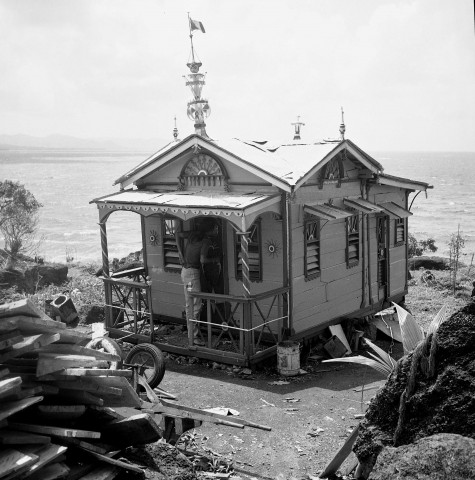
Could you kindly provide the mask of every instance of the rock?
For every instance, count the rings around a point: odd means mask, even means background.
[[[470,480],[475,478],[475,440],[456,434],[442,433],[423,438],[414,443],[396,448],[390,447],[385,447],[380,454],[376,464],[370,476],[370,480],[445,480],[449,479]]]
[[[409,259],[409,268],[412,270],[417,270],[421,268],[432,270],[445,270],[449,268],[449,259],[444,257],[432,256],[421,256],[419,257],[413,257]]]
[[[61,285],[67,281],[68,267],[63,265],[36,265],[25,269],[24,275],[26,288],[29,293],[34,293],[38,288],[53,284],[54,285]]]
[[[25,284],[24,277],[21,271],[14,269],[6,269],[4,270],[0,270],[0,289],[2,288],[17,287],[22,292],[25,288]]]
[[[81,319],[85,319],[82,322],[88,325],[99,322],[104,322],[105,318],[105,310],[103,306],[97,305],[84,305],[79,308],[79,315]]]
[[[426,353],[418,364],[415,379],[415,388],[409,399],[405,403],[405,412],[402,428],[398,433],[396,446],[410,444],[424,437],[440,433],[449,432],[471,438],[475,438],[475,360],[474,356],[475,334],[475,303],[470,303],[442,323],[437,332],[435,360],[435,375],[429,378],[421,369],[427,362]],[[383,447],[394,446],[395,433],[399,418],[400,397],[406,387],[413,356],[412,352],[399,360],[396,369],[392,372],[383,388],[380,389],[368,408],[365,418],[361,423],[354,449],[363,471],[363,478],[367,477]]]

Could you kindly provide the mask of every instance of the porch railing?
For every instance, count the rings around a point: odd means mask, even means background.
[[[151,287],[146,281],[144,268],[137,268],[116,273],[109,277],[103,277],[105,289],[106,306],[105,325],[108,330],[113,329],[122,330],[125,332],[130,331],[131,335],[139,335],[147,338],[149,342],[153,341],[154,324],[152,310]]]
[[[193,292],[192,296],[202,299],[206,306],[207,318],[206,322],[199,320],[195,322],[199,325],[206,328],[206,332],[204,336],[205,348],[222,351],[224,343],[233,352],[243,356],[249,361],[256,357],[263,356],[270,350],[274,350],[282,338],[283,325],[287,325],[288,319],[288,296],[289,288],[283,287],[249,297],[247,297],[198,292]]]

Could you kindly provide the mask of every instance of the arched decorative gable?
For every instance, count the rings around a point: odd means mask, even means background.
[[[219,160],[207,154],[200,153],[194,155],[184,166],[179,177],[179,190],[186,190],[190,188],[195,188],[218,189],[228,191],[228,176],[226,170]]]

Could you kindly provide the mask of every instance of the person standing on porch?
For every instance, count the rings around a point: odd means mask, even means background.
[[[182,232],[179,225],[175,234],[180,262],[182,266],[181,277],[184,285],[185,305],[188,333],[189,338],[193,338],[193,344],[201,346],[205,344],[199,337],[199,326],[194,322],[189,320],[198,320],[202,305],[201,299],[192,297],[191,292],[201,292],[201,273],[204,265],[208,263],[213,263],[215,259],[207,256],[210,249],[211,242],[208,236],[212,234],[218,225],[210,218],[206,218],[201,223],[198,230]],[[182,249],[182,239],[187,239],[184,249]]]

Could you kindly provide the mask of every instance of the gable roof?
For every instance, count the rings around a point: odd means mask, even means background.
[[[382,174],[383,166],[349,140],[344,140],[338,143],[333,141],[325,141],[307,144],[299,142],[273,147],[269,142],[243,141],[236,138],[227,140],[210,140],[196,134],[192,134],[181,141],[170,143],[141,163],[116,180],[114,184],[120,183],[122,189],[132,184],[138,180],[172,161],[178,156],[195,149],[208,152],[217,156],[254,174],[286,192],[290,192],[300,187],[313,175],[341,151],[346,150],[362,164],[377,176]],[[415,182],[421,186],[423,182]]]

